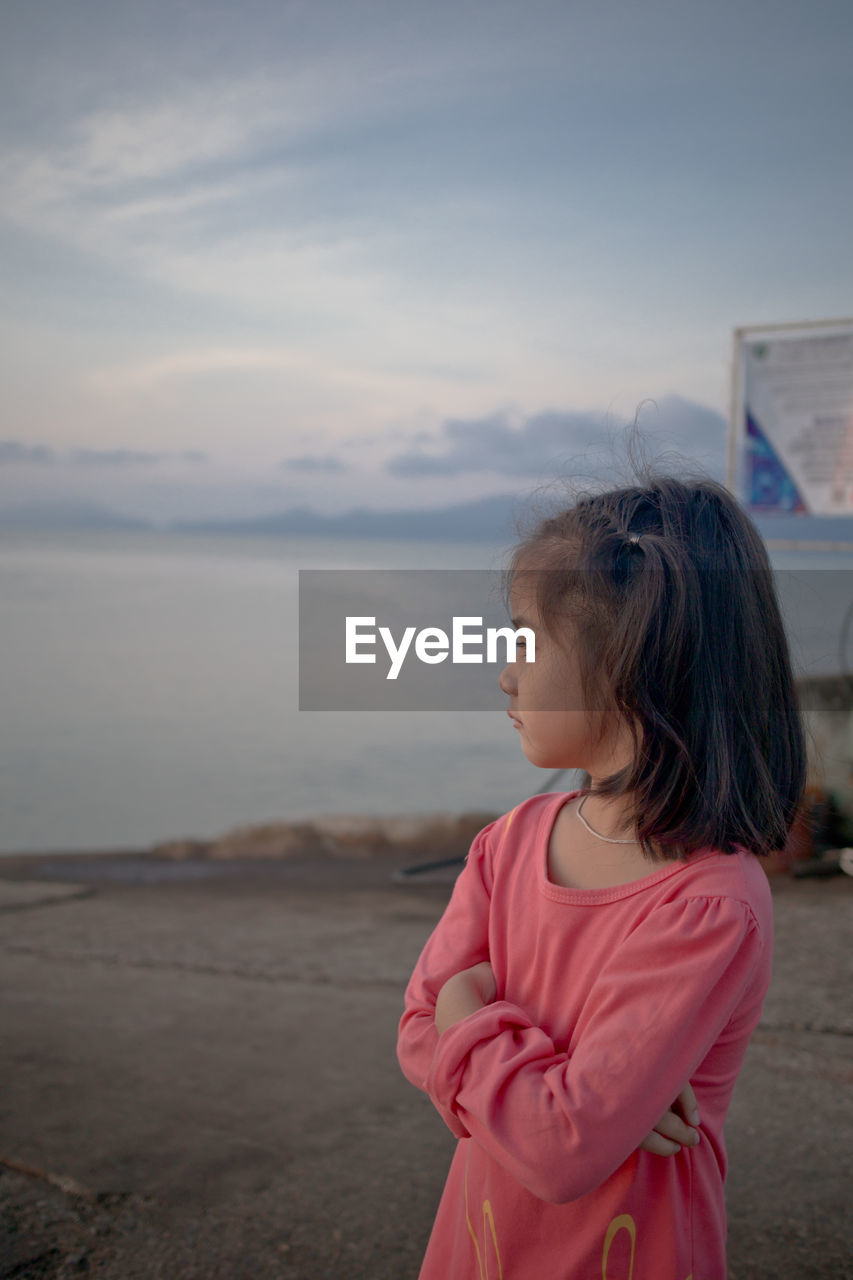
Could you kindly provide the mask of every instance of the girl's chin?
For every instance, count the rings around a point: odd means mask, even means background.
[[[544,753],[538,753],[522,740],[522,747],[523,753],[529,762],[539,768],[553,770],[566,770],[583,766],[565,763],[561,758],[557,758]]]

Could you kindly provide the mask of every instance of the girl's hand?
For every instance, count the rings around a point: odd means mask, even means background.
[[[692,1126],[698,1125],[699,1118],[695,1095],[689,1081],[673,1103],[671,1109],[667,1111],[646,1139],[640,1144],[640,1148],[661,1155],[671,1155],[681,1150],[681,1146],[695,1146],[700,1141],[698,1129]],[[676,1108],[680,1108],[684,1120],[676,1113]]]
[[[434,1019],[438,1035],[463,1018],[494,1001],[497,994],[495,976],[490,964],[486,961],[464,970],[450,977],[443,985],[437,998]]]

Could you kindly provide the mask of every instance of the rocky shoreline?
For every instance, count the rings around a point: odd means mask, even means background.
[[[465,855],[478,831],[500,815],[492,812],[471,811],[460,814],[422,814],[371,816],[350,814],[322,815],[300,821],[270,823],[237,827],[213,840],[183,838],[156,845],[149,850],[151,856],[179,860],[205,858],[216,860],[251,859],[282,859],[307,856],[323,856],[364,858],[388,854],[457,856]]]

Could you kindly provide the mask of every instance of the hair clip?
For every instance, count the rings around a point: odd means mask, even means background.
[[[628,542],[635,545],[639,544],[643,533],[635,532],[629,532],[626,536]]]

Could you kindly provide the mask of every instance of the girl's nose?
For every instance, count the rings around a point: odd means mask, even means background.
[[[508,696],[512,696],[516,691],[516,683],[514,673],[511,666],[506,666],[498,678],[499,688]]]

